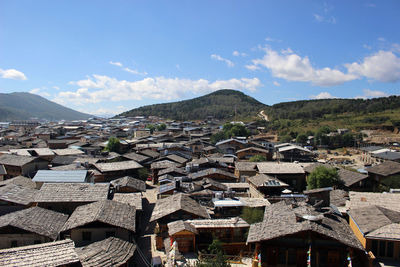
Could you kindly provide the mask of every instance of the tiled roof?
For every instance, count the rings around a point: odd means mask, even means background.
[[[85,225],[97,221],[123,228],[128,230],[135,231],[135,221],[136,211],[135,207],[131,206],[127,204],[115,201],[109,200],[104,200],[77,207],[63,227],[62,231],[64,231]]]
[[[74,242],[69,239],[66,240],[58,241],[14,248],[0,250],[0,266],[7,267],[21,266],[44,267],[62,266],[79,262],[79,258],[75,250]]]

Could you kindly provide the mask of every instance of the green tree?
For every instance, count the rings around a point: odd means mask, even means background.
[[[115,152],[119,153],[120,149],[120,140],[118,138],[114,137],[110,137],[108,140],[107,144],[105,148],[105,150],[109,151],[110,152]]]
[[[244,207],[240,216],[240,217],[248,223],[251,224],[261,222],[263,221],[264,214],[264,210],[259,208],[256,208]]]
[[[153,134],[153,133],[156,128],[153,124],[149,124],[145,127],[148,129],[149,129],[151,134]]]
[[[298,134],[296,138],[296,142],[299,144],[303,144],[303,145],[307,143],[308,137],[306,134],[302,133],[301,133],[299,134]]]
[[[265,157],[261,155],[256,155],[252,156],[249,160],[251,162],[260,162],[267,161],[266,157]]]
[[[330,168],[323,166],[318,166],[311,172],[307,180],[307,189],[313,189],[327,187],[338,186],[342,184],[342,182],[340,179],[337,171],[336,168]]]
[[[162,131],[166,129],[166,124],[162,123],[163,124],[158,124],[156,127],[157,131]]]
[[[198,260],[195,265],[197,267],[229,267],[231,266],[225,259],[221,241],[215,238],[214,238],[213,242],[209,245],[208,249],[209,253],[214,255],[216,256],[212,258],[208,258],[204,260]]]
[[[250,134],[250,132],[244,125],[240,124],[225,123],[223,126],[222,130],[211,136],[210,141],[214,144],[224,139],[228,139],[234,137],[248,137]]]

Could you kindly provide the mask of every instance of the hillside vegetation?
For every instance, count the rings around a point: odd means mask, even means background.
[[[22,93],[14,93],[6,94],[0,93],[0,121],[27,120],[34,118],[52,120],[71,120],[86,119],[92,116],[90,115],[79,112],[50,101],[40,96],[33,94],[20,92]]]
[[[211,116],[217,119],[224,120],[234,120],[235,116],[235,109],[237,119],[253,118],[263,109],[267,107],[267,106],[239,91],[224,89],[193,99],[170,103],[150,105],[130,110],[121,114],[123,116],[157,116],[169,119],[185,121],[186,120],[204,120]]]

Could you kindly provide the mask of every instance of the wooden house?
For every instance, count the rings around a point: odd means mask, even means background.
[[[191,223],[180,220],[176,220],[178,221],[174,221],[167,224],[168,230],[168,232],[170,239],[177,242],[179,252],[184,253],[196,252],[196,235],[198,235],[198,231],[196,229]]]
[[[216,168],[211,168],[207,169],[201,170],[200,171],[188,174],[188,177],[192,179],[193,180],[200,180],[206,178],[210,178],[216,181],[223,182],[237,182],[238,178],[232,173]]]
[[[146,190],[146,184],[144,181],[128,176],[126,176],[121,178],[113,180],[110,183],[115,190],[115,192],[122,193],[126,193],[145,192]]]
[[[181,193],[179,193],[166,198],[158,199],[155,206],[151,216],[150,222],[157,221],[156,244],[157,249],[163,249],[163,240],[168,237],[168,231],[167,224],[173,221],[200,218],[210,218],[210,217],[205,207],[202,206],[194,200],[188,196]]]
[[[232,139],[223,140],[217,143],[216,143],[215,147],[216,146],[218,150],[225,154],[235,154],[236,151],[247,147],[247,142],[245,141],[240,140],[232,138]]]
[[[104,239],[112,236],[120,238],[126,241],[132,241],[136,230],[136,222],[135,218],[136,214],[136,210],[133,206],[120,202],[109,200],[104,200],[77,207],[67,221],[61,231],[62,236],[71,238],[75,242],[76,246],[84,246]]]
[[[272,196],[279,196],[283,193],[281,192],[290,186],[289,185],[272,176],[264,174],[258,174],[254,176],[249,178],[248,179],[250,195],[253,197],[258,198],[266,198]]]
[[[35,198],[35,203],[41,207],[65,213],[70,214],[79,206],[102,200],[109,199],[110,187],[109,183],[98,183],[94,184],[88,183],[44,183]]]
[[[109,181],[125,176],[138,176],[138,170],[144,167],[135,161],[131,160],[128,161],[124,161],[107,163],[95,163],[94,166],[102,175],[103,176],[103,180],[101,181]]]
[[[257,147],[250,147],[242,149],[236,151],[236,156],[237,156],[239,160],[249,160],[251,157],[256,156],[261,156],[265,158],[266,160],[271,161],[273,156],[273,152],[272,151]]]
[[[382,259],[390,259],[400,261],[400,212],[374,205],[351,209],[348,213],[349,215],[349,223],[352,230],[363,246],[367,251],[371,251],[375,257]]]
[[[0,156],[0,163],[5,167],[7,174],[3,178],[8,179],[13,177],[20,176],[33,177],[37,170],[48,169],[48,161],[39,158],[28,156],[21,156],[9,154],[5,154]]]
[[[38,190],[31,188],[11,183],[7,183],[9,184],[0,187],[0,215],[3,215],[12,212],[27,208],[33,205],[36,196],[38,192]]]
[[[292,204],[287,204],[283,201],[265,207],[264,221],[251,225],[247,239],[247,243],[255,245],[255,255],[262,255],[259,259],[261,266],[307,266],[307,253],[310,252],[310,262],[311,266],[346,266],[349,264],[348,257],[351,259],[353,266],[368,266],[368,261],[363,247],[351,230],[344,218],[343,218],[328,207],[320,210],[304,202],[299,202]]]
[[[68,218],[68,215],[38,207],[32,207],[30,208],[10,213],[0,216],[0,248],[8,248],[20,246],[24,246],[48,242],[56,240],[60,231]]]
[[[237,255],[241,252],[246,252],[250,250],[246,243],[246,233],[249,229],[250,225],[245,221],[239,217],[232,217],[234,218],[212,219],[202,219],[188,220],[184,222],[191,224],[198,233],[198,236],[195,237],[196,249],[200,251],[207,248],[214,241],[212,240],[216,238],[221,241],[225,253],[229,255]]]
[[[399,185],[400,175],[400,163],[391,161],[386,161],[378,165],[373,166],[367,169],[370,180],[372,184],[372,188],[375,192],[379,190],[379,185],[381,185],[385,186],[389,188],[391,187],[391,185],[397,186]]]
[[[294,163],[260,162],[256,164],[259,173],[268,175],[274,177],[287,184],[288,184],[290,189],[294,191],[301,192],[306,188],[306,184],[305,173],[301,165]]]

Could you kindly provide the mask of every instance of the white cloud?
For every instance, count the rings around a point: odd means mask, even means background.
[[[327,99],[338,98],[332,95],[328,92],[322,92],[320,93],[319,94],[314,96],[310,96],[310,98],[315,99]]]
[[[140,72],[136,70],[131,69],[126,67],[127,68],[123,68],[124,71],[134,74],[138,75],[142,75],[144,76],[148,74],[147,72]]]
[[[372,98],[385,97],[389,96],[388,94],[382,91],[372,90],[368,89],[364,89],[363,91],[364,95],[360,96],[357,96],[354,98],[359,99],[357,98],[365,99]]]
[[[253,71],[259,66],[269,69],[274,77],[282,78],[291,81],[311,82],[312,84],[320,86],[329,86],[338,85],[358,78],[358,76],[351,74],[346,74],[337,69],[325,68],[317,69],[312,66],[308,57],[303,58],[296,54],[290,49],[283,50],[286,53],[280,53],[269,48],[265,48],[265,54],[263,58],[252,60],[253,65],[248,65],[245,67]]]
[[[212,54],[211,57],[213,59],[218,60],[216,61],[221,61],[226,63],[228,67],[233,67],[235,64],[231,61],[222,57],[221,56],[216,54]]]
[[[313,14],[315,20],[319,22],[324,22],[334,24],[336,24],[336,18],[332,16],[328,17],[323,16],[319,14]]]
[[[365,6],[370,8],[374,8],[377,6],[373,3],[366,3]]]
[[[109,64],[120,67],[123,67],[123,64],[119,62],[116,62],[110,61]]]
[[[232,55],[234,56],[238,56],[236,57],[240,56],[244,57],[248,55],[247,54],[242,52],[237,51],[233,51]]]
[[[29,93],[39,95],[43,97],[50,97],[50,94],[48,92],[44,91],[46,88],[35,88],[31,90],[30,89]]]
[[[246,68],[252,71],[254,71],[260,69],[258,66],[254,65],[245,65]]]
[[[353,63],[344,65],[348,68],[349,73],[352,74],[362,76],[383,82],[395,82],[400,80],[400,58],[396,56],[393,52],[389,51],[382,51],[382,50],[370,56],[365,57],[362,63]]]
[[[59,90],[61,89],[57,86],[53,86],[52,88],[58,90]]]
[[[279,82],[275,81],[274,80],[273,84],[278,87],[281,86]]]
[[[85,79],[69,83],[81,87],[75,91],[69,91],[59,92],[54,101],[62,104],[69,101],[76,104],[95,103],[106,101],[135,100],[148,99],[156,99],[169,100],[181,98],[191,93],[196,94],[203,94],[215,91],[221,89],[233,89],[254,91],[262,85],[258,78],[247,78],[224,80],[217,80],[213,82],[203,79],[195,80],[175,78],[155,77],[156,78],[149,77],[141,80],[135,81],[118,80],[111,77],[99,75],[94,75]]]
[[[15,69],[0,69],[0,77],[6,79],[23,80],[27,80],[27,78],[24,73]]]
[[[387,40],[383,37],[379,37],[377,40],[381,42],[385,42]]]
[[[278,42],[278,43],[283,41],[281,40],[269,37],[267,37],[266,36],[265,41],[270,42]]]
[[[103,107],[95,109],[88,107],[82,108],[78,108],[77,111],[81,112],[98,116],[104,116],[106,117],[116,115],[128,110],[129,108],[121,105],[119,106],[107,108]]]
[[[109,63],[112,65],[120,67],[121,69],[132,74],[145,76],[145,75],[149,74],[146,72],[141,72],[137,70],[136,70],[126,67],[125,68],[121,62],[116,62],[110,61]]]

